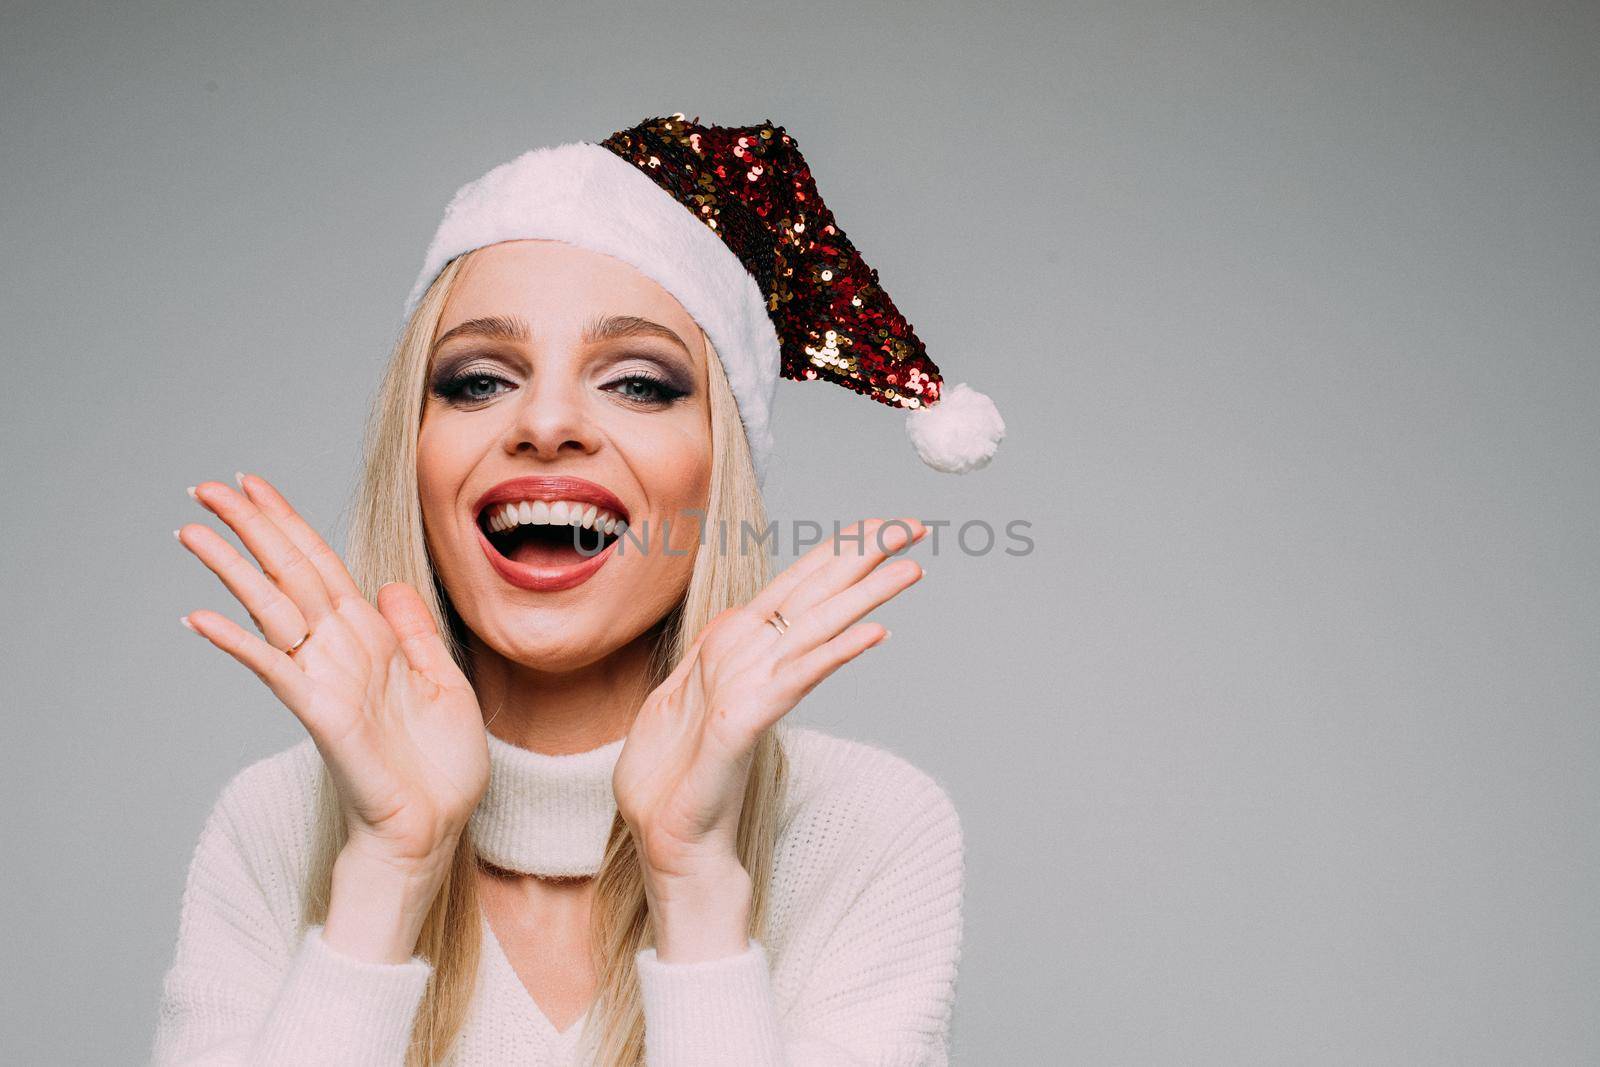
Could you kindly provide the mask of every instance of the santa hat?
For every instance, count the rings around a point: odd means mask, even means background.
[[[986,466],[1004,435],[1004,423],[991,399],[964,384],[946,387],[938,367],[822,200],[800,148],[782,126],[707,127],[676,112],[614,133],[598,143],[584,141],[530,150],[459,188],[447,207],[405,306],[407,318],[446,263],[472,249],[515,239],[555,239],[610,255],[635,267],[670,292],[705,331],[721,359],[743,423],[759,481],[764,478],[773,448],[769,418],[778,378],[831,381],[907,413],[907,431],[922,461],[938,470],[960,474]]]

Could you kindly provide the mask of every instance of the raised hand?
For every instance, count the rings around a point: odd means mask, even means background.
[[[881,624],[857,621],[919,580],[923,569],[910,558],[884,563],[888,556],[923,538],[927,529],[914,519],[865,521],[813,549],[785,570],[745,606],[725,611],[709,624],[669,677],[647,697],[631,728],[612,778],[618,806],[637,843],[663,958],[694,959],[736,949],[744,943],[733,922],[709,933],[721,950],[704,938],[706,923],[737,909],[740,890],[735,838],[751,757],[760,734],[798,704],[819,682],[888,636]],[[686,916],[674,924],[673,912]]]
[[[194,523],[175,531],[177,538],[215,574],[250,614],[262,636],[256,636],[218,612],[196,609],[183,622],[256,674],[305,726],[331,772],[350,837],[343,857],[353,850],[369,861],[365,869],[389,868],[418,884],[439,878],[488,782],[489,766],[486,734],[476,695],[447,650],[419,594],[407,584],[392,581],[377,591],[377,608],[367,601],[337,555],[265,478],[240,475],[241,492],[212,480],[191,488],[190,494],[231,528],[262,566],[258,569],[209,526]]]

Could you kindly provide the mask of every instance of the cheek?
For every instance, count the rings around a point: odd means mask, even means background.
[[[705,506],[708,496],[712,459],[709,422],[704,410],[691,410],[668,423],[665,419],[651,436],[651,440],[635,450],[635,468],[639,473],[647,497],[655,507],[668,512]]]
[[[417,471],[419,494],[425,505],[435,498],[440,488],[447,480],[446,471],[449,465],[444,446],[447,442],[447,435],[441,434],[436,423],[426,419],[418,433]]]
[[[634,516],[635,527],[646,520],[650,549],[646,572],[635,579],[672,586],[682,585],[691,570],[703,515],[708,502],[712,456],[708,413],[703,409],[687,409],[617,421],[608,434],[639,483],[646,508]],[[665,531],[668,541],[660,541]],[[658,551],[670,546],[671,552]]]
[[[472,466],[475,454],[471,435],[462,432],[462,428],[447,416],[435,417],[425,417],[419,430],[417,461],[418,490],[426,525],[431,525],[430,519],[446,519],[455,506],[459,490]]]

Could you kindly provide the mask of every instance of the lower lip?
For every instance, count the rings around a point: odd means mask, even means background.
[[[508,583],[519,588],[536,591],[556,591],[575,587],[590,579],[606,562],[618,542],[613,542],[600,551],[569,566],[553,567],[534,567],[511,560],[501,555],[489,541],[479,526],[474,522],[474,528],[485,555],[493,568]]]

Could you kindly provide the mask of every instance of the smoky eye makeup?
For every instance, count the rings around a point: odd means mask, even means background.
[[[497,366],[503,361],[493,353],[481,350],[463,349],[459,351],[446,353],[436,358],[429,372],[430,382],[435,382],[456,376],[469,364],[480,365],[482,369],[504,369]]]
[[[428,392],[435,398],[454,403],[468,403],[489,399],[503,391],[491,383],[516,386],[515,376],[504,366],[504,361],[480,352],[470,351],[441,357],[428,375]],[[492,388],[493,392],[484,392],[485,386]]]
[[[691,370],[680,359],[651,351],[632,351],[618,354],[615,358],[606,361],[597,377],[603,388],[615,390],[616,384],[636,380],[648,381],[655,386],[657,395],[673,400],[695,393],[696,387]]]
[[[628,404],[636,406],[665,408],[682,399],[684,395],[652,377],[641,374],[633,374],[607,385],[606,391],[612,393]]]
[[[675,356],[644,350],[618,352],[600,362],[593,372],[595,387],[636,408],[665,408],[697,391],[692,369]],[[427,377],[429,395],[436,400],[459,407],[475,407],[516,389],[521,384],[523,368],[498,353],[470,349],[441,355]]]

